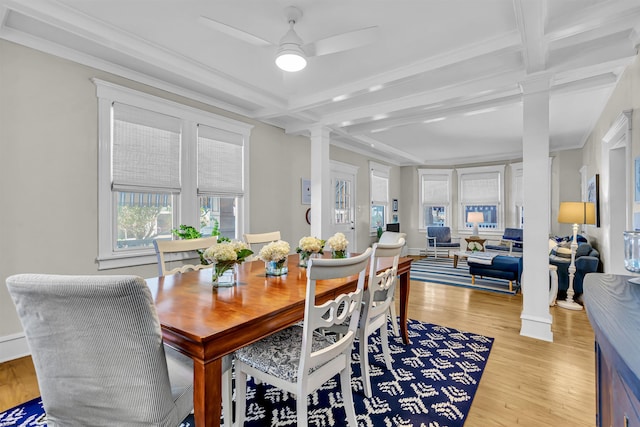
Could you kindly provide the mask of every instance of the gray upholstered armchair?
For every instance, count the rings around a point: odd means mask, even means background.
[[[450,227],[442,226],[434,226],[430,227],[427,227],[427,232],[426,236],[427,242],[426,251],[427,257],[431,251],[437,259],[438,251],[446,252],[449,257],[449,250],[460,250],[460,245],[459,238],[452,238],[451,235]]]
[[[7,278],[7,286],[21,320],[32,355],[44,408],[49,426],[135,425],[178,426],[193,408],[193,364],[191,359],[163,345],[160,327],[152,297],[144,279],[134,276],[68,276],[21,274]]]

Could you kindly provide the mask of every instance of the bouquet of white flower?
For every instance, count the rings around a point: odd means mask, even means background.
[[[300,256],[299,266],[307,267],[308,261],[312,254],[323,254],[323,249],[326,241],[314,237],[308,236],[300,239],[298,247],[297,246],[296,251]]]
[[[215,281],[226,271],[233,267],[234,264],[239,264],[245,261],[246,257],[254,253],[249,248],[246,243],[234,240],[235,241],[224,242],[218,243],[205,250],[203,256],[214,265],[214,269],[213,280]]]
[[[308,236],[300,239],[298,247],[296,248],[296,252],[301,253],[301,252],[312,253],[323,253],[323,249],[326,241],[314,237]]]
[[[327,240],[327,244],[332,248],[332,258],[346,258],[346,250],[349,242],[347,241],[346,236],[342,233],[338,232]]]
[[[346,236],[342,233],[338,232],[327,240],[327,244],[335,251],[342,251],[346,250],[347,247],[349,242],[347,241]]]
[[[265,272],[267,276],[280,276],[288,273],[287,261],[290,250],[290,244],[281,240],[278,241],[272,242],[262,247],[259,253],[258,257],[265,262]]]
[[[266,262],[273,261],[281,261],[286,259],[290,251],[290,245],[286,242],[281,240],[277,240],[279,241],[272,242],[262,247],[258,255],[260,259]]]

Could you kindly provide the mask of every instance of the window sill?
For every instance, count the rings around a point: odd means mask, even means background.
[[[118,255],[106,258],[97,259],[98,266],[98,270],[106,270],[120,268],[131,267],[152,264],[157,264],[157,258],[156,254],[142,255],[123,254],[125,255]]]

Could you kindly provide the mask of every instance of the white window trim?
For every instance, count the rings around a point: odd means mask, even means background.
[[[499,199],[497,208],[499,220],[495,231],[503,234],[505,226],[504,190],[504,176],[505,164],[500,165],[476,167],[457,169],[458,181],[458,231],[462,234],[467,234],[471,231],[465,227],[466,222],[466,218],[464,218],[464,200],[462,200],[462,185],[465,175],[481,173],[490,173],[497,172],[499,175],[499,184],[500,188],[498,194]],[[490,232],[486,234],[492,234]]]
[[[423,188],[423,179],[425,175],[447,176],[449,198],[446,204],[447,213],[446,217],[445,226],[451,227],[451,221],[453,217],[453,194],[452,183],[453,169],[418,169],[418,189],[419,193],[418,195],[419,205],[418,207],[419,231],[426,232],[426,228],[424,218],[424,201],[422,198],[424,193]]]
[[[524,194],[518,194],[517,181],[517,177],[523,178],[523,162],[518,163],[514,163],[509,165],[510,169],[511,180],[511,192],[510,190],[511,198],[509,201],[509,213],[512,226],[516,228],[520,228],[518,209],[518,200],[524,205]]]
[[[382,203],[385,207],[385,216],[384,220],[386,225],[389,221],[389,194],[390,174],[391,166],[386,165],[371,161],[369,163],[370,174],[369,172],[369,182],[370,186],[369,197],[370,201],[369,206],[369,223],[371,220],[371,208],[374,202],[371,197],[373,193],[372,186],[372,177],[374,173],[387,179],[387,189],[386,202]],[[370,226],[370,236],[376,236],[376,230],[371,223]]]
[[[242,235],[248,227],[249,219],[249,144],[252,125],[231,119],[98,79],[93,77],[92,81],[96,86],[96,94],[98,98],[98,270],[157,263],[157,259],[153,248],[148,248],[123,252],[115,252],[112,246],[116,220],[113,214],[113,205],[115,198],[111,189],[111,107],[114,101],[181,118],[183,127],[182,162],[181,168],[182,188],[180,195],[175,198],[174,211],[178,224],[197,224],[199,219],[197,188],[197,161],[196,125],[199,123],[242,135],[244,140],[244,193],[237,213],[238,235]],[[185,194],[194,196],[185,199]]]

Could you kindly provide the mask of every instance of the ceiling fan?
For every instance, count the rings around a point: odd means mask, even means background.
[[[285,9],[285,14],[289,25],[289,29],[277,44],[250,33],[204,16],[200,16],[200,21],[215,30],[256,46],[277,46],[275,63],[281,70],[292,72],[299,71],[306,67],[307,58],[331,54],[356,48],[371,43],[377,36],[378,26],[367,27],[320,39],[310,43],[304,43],[295,31],[294,26],[302,17],[302,11],[294,6],[290,6]]]

